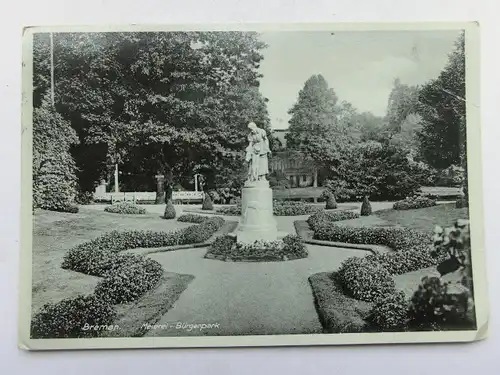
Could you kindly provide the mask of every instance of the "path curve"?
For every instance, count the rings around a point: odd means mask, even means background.
[[[360,250],[335,248],[307,245],[309,258],[284,262],[248,263],[225,262],[203,258],[206,249],[202,248],[152,254],[149,256],[161,263],[165,270],[195,275],[195,278],[173,306],[161,319],[157,324],[157,328],[151,329],[145,336],[178,336],[207,335],[218,336],[229,335],[298,334],[321,333],[322,328],[318,320],[308,279],[314,273],[336,270],[344,259],[354,256],[364,256],[368,252]],[[219,324],[209,329],[189,329],[189,324]]]

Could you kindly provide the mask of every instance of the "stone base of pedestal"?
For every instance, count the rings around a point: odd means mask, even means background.
[[[271,241],[276,241],[279,237],[276,221],[273,215],[273,199],[272,190],[269,186],[268,181],[258,181],[253,183],[246,183],[242,191],[242,214],[239,225],[235,232],[238,242],[247,244],[252,243],[258,240]]]

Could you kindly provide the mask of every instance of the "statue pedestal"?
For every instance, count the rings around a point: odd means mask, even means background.
[[[276,221],[273,215],[273,193],[269,185],[268,181],[264,180],[263,181],[247,182],[242,191],[242,214],[239,225],[235,232],[236,236],[238,242],[249,244],[257,240],[274,241],[278,239],[278,233]]]

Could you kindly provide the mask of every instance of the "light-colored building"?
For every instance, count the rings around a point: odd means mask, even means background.
[[[317,173],[312,163],[299,152],[286,149],[286,135],[289,131],[285,129],[275,129],[273,133],[274,138],[278,140],[281,145],[281,149],[277,151],[273,151],[269,164],[270,172],[280,172],[284,174],[289,181],[291,188],[302,187],[317,187]]]

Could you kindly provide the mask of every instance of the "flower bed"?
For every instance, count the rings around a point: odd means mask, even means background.
[[[408,197],[403,200],[394,203],[393,208],[396,210],[406,210],[423,208],[435,206],[437,204],[435,200],[427,197],[421,196],[414,196],[412,197]]]
[[[104,211],[106,212],[120,214],[146,214],[146,212],[145,208],[137,206],[137,205],[129,203],[130,202],[121,202],[116,204],[115,204],[105,207]]]
[[[217,238],[209,247],[205,257],[211,259],[215,259],[227,261],[282,261],[306,258],[308,253],[300,237],[296,235],[288,235],[280,241],[256,241],[252,244],[245,245],[236,242],[236,237],[225,235]]]
[[[358,213],[350,211],[337,211],[331,212],[323,211],[319,211],[311,215],[307,220],[307,222],[313,231],[320,225],[324,223],[340,221],[347,220],[355,219],[361,217]]]
[[[279,201],[275,200],[273,203],[273,214],[276,216],[296,216],[312,214],[322,210],[320,207],[302,202],[284,201]],[[241,216],[241,204],[235,206],[221,207],[217,208],[216,212],[220,214],[231,216]]]
[[[207,219],[207,217],[202,215],[190,214],[184,214],[180,216],[179,216],[177,220],[181,222],[194,223],[199,224],[203,222],[203,221]]]

